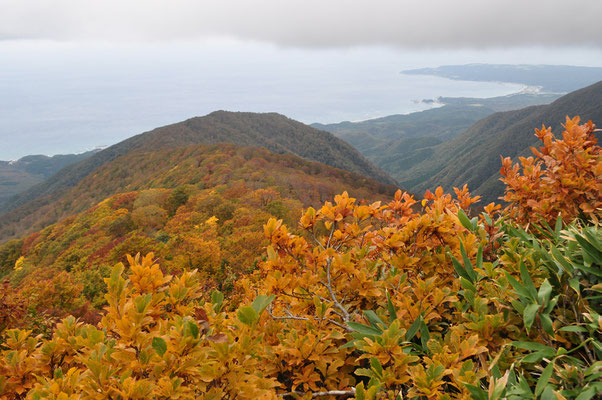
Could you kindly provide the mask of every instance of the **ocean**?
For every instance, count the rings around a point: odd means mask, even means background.
[[[282,49],[260,44],[227,43],[218,43],[116,47],[107,45],[85,46],[48,43],[0,47],[0,160],[13,160],[29,154],[57,154],[74,153],[112,144],[150,129],[219,110],[263,112],[277,112],[306,123],[327,123],[364,120],[389,115],[418,111],[431,107],[420,100],[439,97],[490,97],[511,94],[524,89],[523,85],[495,82],[477,82],[457,81],[431,76],[415,76],[400,74],[404,69],[463,61],[422,53],[407,53],[385,48],[329,50]]]

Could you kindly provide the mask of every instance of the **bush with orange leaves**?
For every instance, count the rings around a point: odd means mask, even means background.
[[[562,139],[556,139],[549,127],[535,130],[537,136],[544,144],[538,149],[530,148],[536,157],[520,157],[521,167],[517,164],[512,164],[510,157],[502,158],[501,179],[506,185],[506,192],[503,200],[510,202],[508,213],[522,223],[541,219],[550,222],[555,220],[560,214],[564,222],[571,222],[576,216],[597,221],[602,211],[602,150],[597,144],[595,125],[590,121],[581,125],[579,116],[571,119],[567,116]]]
[[[544,149],[538,152],[549,171],[532,172],[541,166],[532,161],[523,178],[516,168],[509,193],[532,194],[534,198],[520,197],[504,212],[496,204],[488,204],[481,215],[470,218],[469,208],[479,199],[457,188],[454,197],[439,188],[418,203],[411,195],[398,191],[389,203],[360,204],[345,192],[316,210],[311,207],[304,212],[295,233],[274,217],[263,226],[269,244],[266,258],[258,270],[238,283],[242,305],[225,307],[220,292],[204,293],[196,271],[185,271],[177,277],[167,276],[150,256],[129,258],[129,272],[119,263],[108,279],[104,316],[98,325],[84,324],[71,317],[62,320],[48,341],[23,329],[7,329],[0,342],[0,399],[268,399],[355,398],[359,400],[410,399],[424,400],[530,398],[588,400],[602,395],[602,342],[599,337],[602,326],[602,236],[595,213],[598,206],[590,188],[599,185],[599,175],[575,174],[582,178],[563,179],[573,162],[563,145],[584,140],[580,165],[589,165],[600,154],[593,139],[583,140],[577,120],[570,121],[563,144],[544,133]],[[566,189],[566,197],[549,201],[554,184]],[[581,212],[591,218],[564,223]],[[537,228],[530,232],[522,226],[528,216],[530,225]],[[553,228],[543,223],[558,214]],[[532,189],[523,193],[519,181]],[[585,132],[593,132],[593,125],[586,125]]]
[[[129,258],[129,274],[124,276],[124,265],[118,264],[106,281],[108,286],[107,303],[102,320],[97,326],[82,323],[70,316],[58,324],[51,339],[45,340],[27,330],[13,329],[5,331],[0,352],[0,399],[200,399],[205,398],[276,399],[273,389],[276,380],[262,376],[259,358],[254,353],[263,353],[262,337],[254,320],[241,320],[222,311],[222,297],[215,296],[213,303],[200,303],[201,288],[196,271],[187,271],[176,277],[165,275],[154,261],[152,253],[144,257]]]
[[[485,375],[487,343],[504,330],[479,338],[480,330],[491,329],[491,324],[466,329],[458,307],[460,283],[456,276],[451,256],[476,258],[481,241],[486,241],[465,228],[457,215],[476,201],[465,189],[456,191],[456,199],[439,188],[433,193],[427,192],[421,208],[411,195],[398,191],[391,203],[362,205],[344,193],[318,210],[309,207],[299,222],[304,235],[293,234],[279,221],[271,219],[264,228],[270,243],[267,260],[256,278],[259,283],[252,291],[276,296],[268,308],[272,319],[265,322],[266,338],[273,345],[265,363],[279,379],[283,396],[300,397],[321,394],[358,395],[370,381],[381,382],[368,389],[381,398],[395,398],[402,396],[435,398],[451,391],[457,397],[468,396],[467,383],[476,384]]]

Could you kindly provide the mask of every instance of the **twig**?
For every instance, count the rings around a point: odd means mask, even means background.
[[[350,390],[335,390],[322,392],[318,392],[312,393],[312,398],[327,396],[350,396],[355,395],[355,388],[351,388]],[[296,396],[303,396],[307,394],[306,392],[294,391],[282,394],[279,394],[279,397]]]

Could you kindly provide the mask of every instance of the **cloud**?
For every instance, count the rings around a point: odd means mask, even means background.
[[[526,46],[593,46],[602,48],[602,2],[594,0],[459,0],[199,0],[0,0],[0,39],[46,39],[62,41],[151,41],[194,40],[218,37],[267,42],[282,46],[303,47],[340,47],[370,45],[384,45],[411,48],[480,48]]]

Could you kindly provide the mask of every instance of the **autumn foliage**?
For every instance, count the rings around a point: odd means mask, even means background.
[[[600,161],[591,123],[580,125],[577,119],[567,121],[564,140],[555,140],[546,129],[538,131],[544,146],[535,152],[537,159],[522,159],[523,171],[504,160],[507,209],[491,203],[477,216],[471,210],[478,200],[465,187],[447,195],[440,187],[420,200],[400,190],[386,202],[361,203],[346,192],[316,208],[308,207],[293,226],[282,221],[291,215],[269,217],[261,228],[266,251],[257,266],[237,275],[229,298],[206,281],[220,272],[212,257],[226,248],[220,237],[219,218],[190,217],[203,204],[211,204],[212,193],[200,192],[187,197],[161,192],[127,195],[109,201],[119,210],[137,202],[141,209],[166,196],[183,204],[131,218],[149,217],[151,229],[167,233],[166,245],[177,239],[172,259],[163,251],[130,257],[99,277],[105,284],[100,322],[90,324],[72,316],[63,319],[45,338],[34,326],[10,328],[7,318],[0,351],[0,399],[140,399],[309,399],[313,398],[400,399],[591,399],[602,394],[602,302],[602,236],[600,228]],[[227,188],[238,196],[252,196],[273,215],[286,209],[268,189]],[[251,210],[211,207],[234,223],[245,219],[254,227]],[[60,307],[66,271],[48,291],[46,308]],[[124,210],[108,222],[118,232],[129,229]],[[22,297],[3,296],[0,302],[20,303]],[[141,232],[131,246],[148,244]],[[218,247],[207,246],[210,230]],[[27,250],[39,238],[21,244]],[[191,235],[177,235],[186,226]],[[34,292],[14,291],[30,297]]]
[[[579,116],[572,119],[567,117],[561,139],[556,139],[549,127],[535,130],[537,137],[544,143],[540,149],[531,148],[536,157],[520,157],[521,166],[512,163],[511,158],[502,158],[502,167],[500,172],[506,185],[506,193],[502,200],[512,203],[508,213],[522,222],[541,219],[553,222],[560,214],[565,222],[569,222],[578,216],[596,219],[602,207],[602,154],[595,135],[595,126],[591,121],[581,125]]]

